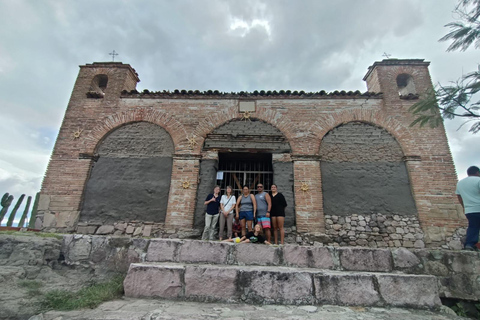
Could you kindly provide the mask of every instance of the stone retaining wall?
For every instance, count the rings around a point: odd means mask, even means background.
[[[465,299],[478,301],[480,296],[480,254],[475,252],[400,248],[393,249],[341,247],[296,246],[292,245],[281,246],[253,245],[244,244],[238,245],[227,243],[170,239],[131,239],[123,237],[103,237],[79,235],[67,235],[64,239],[65,262],[74,265],[91,265],[94,269],[114,267],[118,270],[126,271],[130,263],[140,262],[208,263],[213,264],[279,266],[345,271],[374,272],[387,272],[437,276],[441,297]]]

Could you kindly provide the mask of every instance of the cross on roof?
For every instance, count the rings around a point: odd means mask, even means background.
[[[385,51],[384,54],[382,56],[386,57],[388,60],[391,55],[386,53]]]
[[[112,55],[112,61],[113,63],[116,55],[117,57],[118,53],[114,52],[116,51],[114,49],[112,53],[109,53],[109,55]]]

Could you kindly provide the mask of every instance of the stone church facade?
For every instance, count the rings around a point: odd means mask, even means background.
[[[36,226],[46,231],[143,236],[175,236],[182,232],[191,236],[198,235],[204,226],[204,198],[217,183],[224,190],[230,184],[237,193],[244,184],[252,188],[260,181],[268,190],[273,182],[287,199],[286,226],[300,235],[321,238],[328,244],[393,247],[455,246],[463,233],[466,221],[454,193],[457,178],[443,126],[433,129],[408,126],[414,119],[408,110],[431,85],[428,62],[418,59],[389,59],[373,63],[365,76],[368,92],[344,92],[262,91],[229,93],[207,91],[137,92],[138,75],[130,65],[117,62],[87,64],[81,66],[41,189]]]

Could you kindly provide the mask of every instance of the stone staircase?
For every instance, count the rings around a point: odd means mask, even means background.
[[[390,249],[380,249],[337,247],[274,246],[251,244],[239,244],[203,241],[167,239],[151,239],[143,263],[131,263],[124,285],[126,296],[138,298],[161,298],[211,302],[245,302],[259,304],[327,304],[361,306],[396,306],[420,308],[435,308],[441,305],[439,297],[439,284],[436,276],[423,274],[413,274],[418,260],[414,254],[407,250],[399,248],[394,255]]]

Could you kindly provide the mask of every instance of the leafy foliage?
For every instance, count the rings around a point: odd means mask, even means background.
[[[431,127],[436,127],[441,124],[442,118],[447,119],[453,119],[457,117],[466,119],[462,126],[468,123],[474,122],[468,131],[477,134],[480,130],[480,100],[478,100],[480,95],[480,66],[479,70],[465,75],[455,82],[448,86],[437,85],[435,89],[427,91],[424,95],[422,100],[412,106],[409,110],[418,117],[412,122],[411,126],[418,124],[421,126],[428,125]],[[452,42],[446,51],[452,51],[459,50],[464,51],[473,44],[476,49],[480,48],[480,0],[459,0],[454,12],[458,15],[459,21],[453,22],[446,25],[452,30],[438,41],[446,41],[451,40]]]

